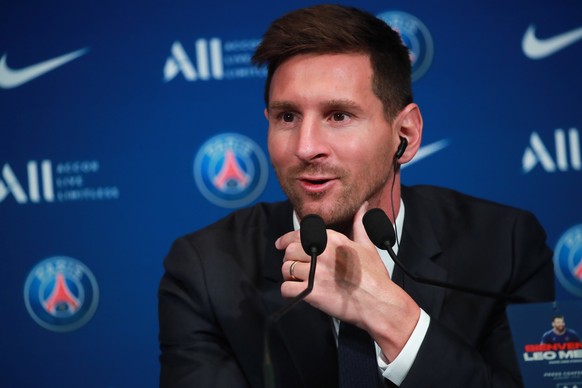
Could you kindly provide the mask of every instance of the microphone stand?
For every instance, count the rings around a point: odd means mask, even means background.
[[[275,381],[274,370],[270,356],[269,341],[269,337],[271,329],[274,324],[307,296],[313,290],[316,267],[317,256],[322,253],[325,249],[327,242],[326,226],[323,220],[319,215],[314,214],[310,214],[303,217],[300,227],[300,235],[302,248],[306,254],[310,255],[311,260],[307,288],[291,300],[289,304],[285,306],[273,314],[267,317],[264,333],[264,349],[263,376],[266,388],[275,388]]]
[[[276,322],[296,305],[303,300],[306,296],[310,294],[313,288],[314,282],[314,278],[315,274],[318,251],[316,247],[312,247],[311,254],[310,269],[308,277],[308,283],[307,288],[291,300],[291,302],[286,306],[268,317],[268,322],[272,324]]]
[[[310,269],[308,277],[308,283],[307,288],[291,300],[289,304],[285,306],[273,314],[269,315],[266,322],[266,326],[264,332],[264,350],[263,375],[266,388],[275,388],[275,381],[274,370],[270,356],[269,341],[269,336],[272,325],[276,323],[281,318],[306,297],[310,294],[313,289],[317,258],[319,253],[317,247],[311,247],[311,254]]]

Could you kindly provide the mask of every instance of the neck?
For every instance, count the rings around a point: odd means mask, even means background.
[[[372,197],[369,201],[369,208],[381,208],[386,214],[393,224],[400,210],[401,189],[400,180],[400,166],[395,164],[393,176],[387,183],[384,190],[375,201]]]

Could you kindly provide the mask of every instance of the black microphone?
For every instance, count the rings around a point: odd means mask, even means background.
[[[378,208],[374,208],[369,210],[363,217],[363,224],[370,240],[380,249],[387,250],[396,265],[408,276],[415,281],[421,283],[438,287],[455,290],[481,296],[497,299],[501,299],[513,302],[529,302],[528,298],[483,290],[470,287],[447,283],[434,279],[429,279],[412,274],[397,257],[392,248],[395,241],[395,233],[391,222],[383,210]]]
[[[300,233],[301,243],[304,250],[308,255],[319,255],[325,250],[327,242],[326,226],[323,220],[319,215],[313,214],[309,214],[302,219],[300,226]]]
[[[314,214],[310,214],[302,218],[300,225],[300,237],[302,247],[306,254],[310,255],[311,259],[307,288],[295,297],[285,306],[278,311],[268,317],[264,333],[264,359],[263,370],[265,385],[267,387],[275,387],[274,376],[274,372],[270,357],[269,342],[269,336],[271,325],[275,323],[312,292],[313,288],[317,256],[324,252],[327,244],[327,236],[325,223],[319,215]]]

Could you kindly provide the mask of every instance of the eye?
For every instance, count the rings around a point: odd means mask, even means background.
[[[349,119],[349,115],[345,113],[341,112],[337,112],[332,114],[332,120],[335,121],[344,121],[348,119]]]
[[[294,115],[292,113],[286,112],[282,114],[282,120],[285,122],[293,122],[294,118]]]

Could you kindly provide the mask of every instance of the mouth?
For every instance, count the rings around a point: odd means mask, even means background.
[[[328,177],[299,177],[298,181],[304,190],[309,193],[321,193],[327,190],[329,190],[336,180],[336,178]]]

